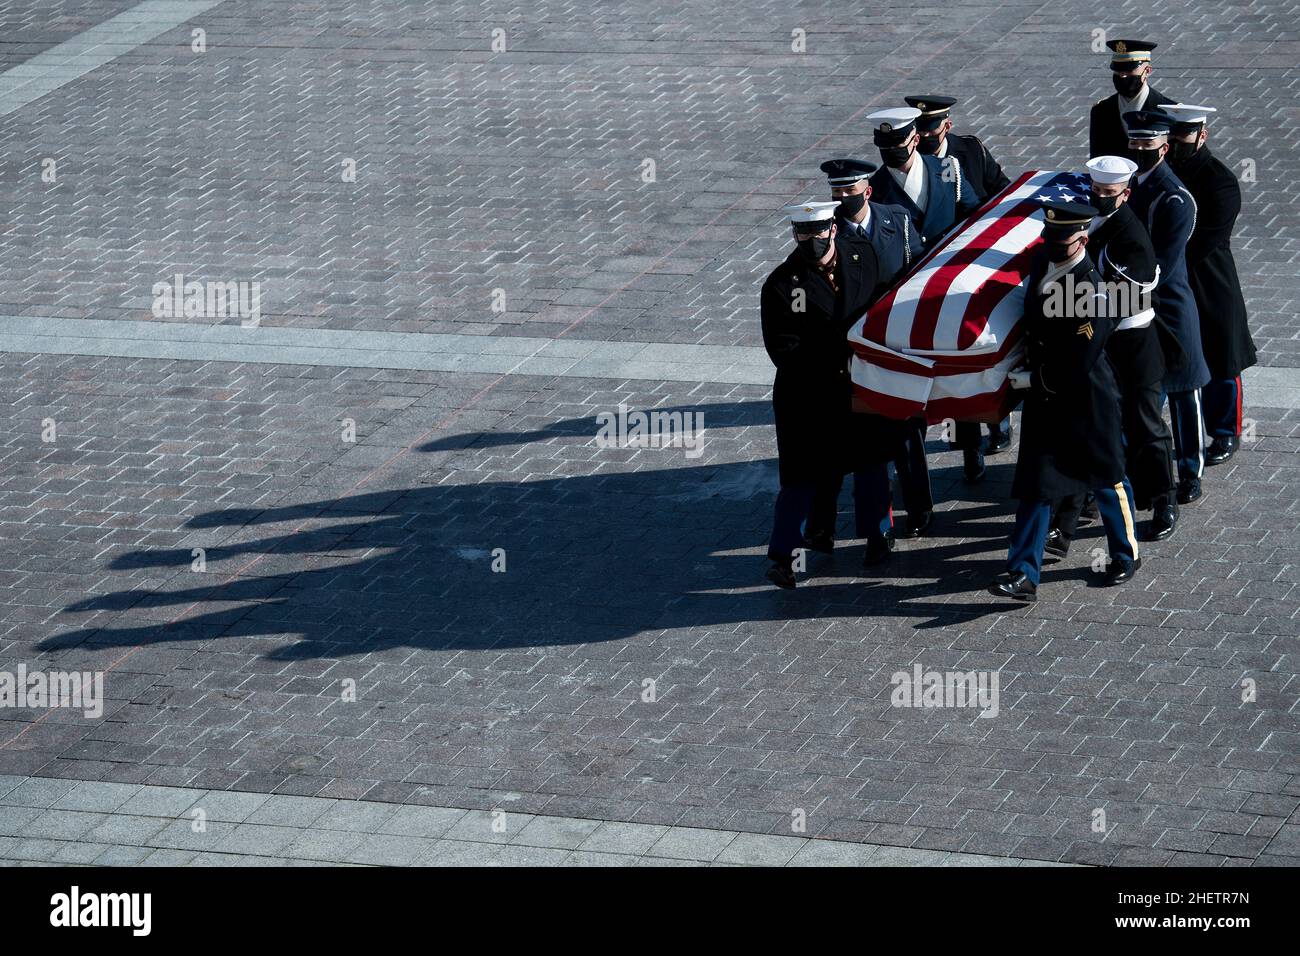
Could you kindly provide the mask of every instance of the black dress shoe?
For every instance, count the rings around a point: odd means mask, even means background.
[[[829,554],[834,552],[834,537],[829,533],[813,533],[804,535],[804,545],[806,549],[821,553]]]
[[[794,589],[796,585],[796,579],[791,566],[775,562],[768,569],[766,573],[767,579],[778,587],[785,589]]]
[[[993,584],[989,586],[988,591],[995,596],[1009,598],[1020,602],[1029,603],[1036,601],[1037,586],[1030,581],[1024,573],[1007,571],[998,575]]]
[[[978,449],[963,449],[963,465],[965,481],[969,483],[977,483],[984,478],[986,471],[983,454]]]
[[[1135,560],[1112,560],[1109,564],[1108,568],[1104,575],[1103,586],[1113,586],[1122,584],[1132,579],[1140,568],[1143,561],[1139,558]]]
[[[866,548],[863,561],[864,566],[874,566],[885,562],[890,558],[893,547],[893,535],[887,533],[886,535],[869,539]]]
[[[1170,499],[1165,498],[1155,501],[1153,508],[1153,514],[1146,537],[1147,541],[1160,541],[1165,540],[1172,536],[1177,526],[1179,515],[1177,507]]]
[[[1239,438],[1235,436],[1226,436],[1213,439],[1207,450],[1205,461],[1207,465],[1217,465],[1229,461],[1239,448]]]
[[[989,436],[984,454],[997,454],[1010,448],[1012,443],[1012,427],[1009,425],[1006,431],[995,431]]]
[[[928,532],[933,520],[933,511],[927,511],[915,516],[909,515],[903,528],[895,533],[895,537],[908,539],[921,537]]]
[[[1179,505],[1187,505],[1195,503],[1203,497],[1203,489],[1199,478],[1180,479],[1177,490],[1177,500]]]
[[[1053,555],[1059,558],[1063,558],[1067,556],[1069,551],[1071,542],[1063,537],[1059,529],[1054,528],[1049,530],[1044,549],[1046,553]]]

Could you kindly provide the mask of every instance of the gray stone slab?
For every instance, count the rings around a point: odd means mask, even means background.
[[[953,854],[943,851],[883,846],[872,856],[871,865],[883,867],[895,866],[912,867],[941,866],[946,864]]]
[[[95,866],[118,867],[135,866],[140,864],[151,856],[155,851],[147,847],[120,845],[111,845],[100,854],[93,862]]]
[[[443,838],[448,840],[504,844],[512,842],[533,820],[533,815],[508,811],[483,811],[473,810],[467,812],[443,834]]]
[[[534,818],[517,833],[511,843],[517,845],[554,848],[574,850],[583,845],[586,841],[600,825],[598,821],[540,816]]]
[[[255,824],[246,822],[237,825],[213,845],[212,851],[217,853],[251,855],[278,855],[305,832],[289,827]],[[320,831],[321,833],[342,836],[334,831]],[[305,831],[307,836],[311,836],[313,831]]]
[[[300,831],[291,841],[283,843],[276,842],[267,850],[267,854],[277,854],[292,858],[302,858],[342,862],[367,841],[367,834],[337,830],[313,830]]]
[[[436,844],[435,840],[407,835],[402,836],[377,833],[359,834],[360,839],[346,854],[342,860],[353,864],[379,866],[410,866],[432,853]],[[288,850],[293,851],[292,845]]]
[[[26,825],[43,813],[43,808],[26,806],[0,806],[0,836],[17,836]]]
[[[361,833],[371,833],[378,832],[386,821],[396,812],[397,808],[390,804],[355,801],[340,801],[311,822],[314,829],[338,830]]]
[[[71,790],[56,801],[52,806],[59,809],[92,811],[109,813],[120,810],[125,803],[140,790],[140,785],[93,781],[78,784]]]
[[[671,827],[647,852],[648,856],[707,862],[715,861],[738,835],[731,831],[714,831],[680,827]]]
[[[158,817],[147,817],[121,814],[109,815],[106,820],[87,831],[83,838],[90,841],[119,846],[146,846],[153,837],[174,821]]]
[[[881,848],[876,846],[824,840],[809,840],[796,852],[787,865],[793,866],[840,867],[870,866],[873,858]]]
[[[208,821],[244,822],[270,799],[270,795],[229,791],[208,791],[197,798],[187,810],[187,816],[191,816],[195,810],[202,810]]]
[[[233,834],[237,826],[237,823],[214,820],[203,821],[200,829],[196,829],[198,821],[186,817],[169,822],[160,830],[148,837],[147,844],[154,847],[201,852],[214,850],[226,838]]]
[[[803,838],[743,833],[739,833],[714,860],[719,863],[772,867],[785,866],[801,850],[808,841]]]
[[[403,806],[397,808],[395,812],[380,823],[376,830],[377,834],[386,834],[432,838],[441,837],[468,811],[451,808],[416,806]]]
[[[151,786],[142,786],[117,809],[122,813],[143,816],[166,817],[176,818],[186,813],[204,795],[205,791],[190,789]]]
[[[4,805],[13,806],[47,808],[52,806],[77,786],[77,781],[46,778],[29,778],[10,791],[3,799]]]
[[[665,826],[615,822],[603,822],[584,840],[579,849],[583,851],[623,854],[637,856],[645,854],[663,837],[667,834],[669,828]]]
[[[329,799],[272,794],[266,801],[250,814],[243,822],[255,824],[266,824],[290,827],[309,827],[322,815],[334,807],[338,801]]]
[[[76,841],[94,827],[106,821],[107,815],[74,811],[46,810],[23,827],[19,836],[57,840]]]

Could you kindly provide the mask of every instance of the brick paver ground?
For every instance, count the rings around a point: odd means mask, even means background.
[[[764,386],[10,353],[0,355],[0,669],[106,669],[107,714],[97,721],[63,710],[0,710],[0,775],[460,808],[784,836],[802,813],[808,837],[1072,863],[1300,863],[1296,661],[1300,412],[1248,395],[1257,438],[1231,464],[1209,472],[1209,496],[1124,590],[1089,588],[1084,552],[1046,573],[1038,606],[1006,612],[983,595],[1010,529],[1009,456],[975,490],[960,484],[957,458],[933,441],[939,536],[905,546],[885,575],[859,577],[857,548],[812,561],[810,580],[792,595],[761,586],[775,475],[771,414]],[[1087,50],[1093,26],[1160,37],[1159,86],[1223,109],[1215,140],[1227,159],[1257,161],[1236,246],[1264,364],[1297,366],[1295,216],[1288,196],[1300,162],[1275,131],[1296,93],[1297,3],[1173,4],[1154,15],[1132,5],[1009,3],[930,8],[901,17],[885,6],[797,11],[779,3],[543,5],[324,2],[311,5],[231,1],[9,115],[1,128],[0,313],[147,321],[153,283],[172,276],[263,281],[264,325],[755,346],[757,280],[783,252],[774,208],[815,189],[820,158],[864,146],[860,112],[914,91],[962,94],[964,126],[981,131],[1007,167],[1074,165],[1081,157],[1083,108],[1106,89],[1105,61]],[[705,451],[597,448],[594,417],[621,404],[702,412]],[[890,707],[891,674],[922,667],[999,672],[1001,712]],[[793,29],[807,29],[809,53],[789,53]],[[207,29],[207,53],[189,49],[192,25]],[[41,183],[43,157],[58,158],[58,182]],[[69,16],[102,17],[96,4],[66,4]],[[490,51],[495,26],[506,29],[506,53]],[[343,160],[357,159],[356,183],[341,180]],[[642,159],[656,160],[656,182],[641,181]]]

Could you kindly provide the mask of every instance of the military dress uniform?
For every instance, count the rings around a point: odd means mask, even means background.
[[[846,335],[870,305],[879,299],[920,255],[920,238],[904,210],[863,199],[851,218],[844,213],[851,197],[841,195],[835,213],[838,238],[864,260],[874,259],[877,278],[875,288],[859,313],[847,313]],[[845,440],[850,451],[844,467],[854,473],[856,533],[860,537],[870,537],[877,504],[871,496],[878,489],[885,463],[898,455],[903,443],[903,423],[872,414],[854,413],[850,416],[849,431]],[[807,526],[806,544],[815,551],[833,551],[838,502],[845,472],[837,469],[829,472],[816,491]],[[879,168],[874,163],[853,159],[833,159],[820,164],[832,190],[847,188],[867,178]],[[867,514],[862,515],[856,506],[859,489],[864,489],[869,497]],[[868,549],[867,556],[873,564],[889,555],[879,547]],[[846,361],[852,356],[846,337],[844,341]],[[892,528],[884,544],[892,542]]]
[[[916,123],[921,136],[920,150],[941,160],[951,156],[957,159],[961,170],[967,181],[977,187],[985,202],[1011,184],[1010,180],[979,138],[972,135],[959,135],[945,130],[951,117],[951,108],[957,101],[954,97],[939,95],[913,95],[904,98],[908,105],[922,111]],[[956,421],[950,448],[963,450],[965,478],[972,483],[981,480],[985,474],[979,422]],[[1002,451],[1011,445],[1010,417],[988,426],[989,438],[987,449],[991,454]]]
[[[1163,383],[1169,402],[1178,478],[1177,503],[1186,505],[1202,497],[1200,481],[1204,466],[1203,418],[1200,389],[1211,379],[1201,343],[1201,323],[1188,275],[1186,251],[1198,215],[1195,200],[1164,160],[1138,176],[1129,201],[1131,209],[1148,231],[1161,273],[1153,298],[1157,317],[1174,336],[1182,363],[1167,370]],[[1147,111],[1125,114],[1131,138],[1138,140],[1166,137],[1173,121],[1167,114]]]
[[[921,111],[912,106],[879,110],[866,117],[873,127],[873,140],[886,164],[868,179],[878,202],[901,207],[911,219],[922,241],[923,251],[927,251],[981,203],[982,197],[974,185],[966,182],[959,162],[951,157],[942,160],[920,154],[904,145],[913,137]],[[901,537],[917,537],[927,532],[932,522],[933,498],[926,457],[925,439],[927,427],[924,417],[907,420],[903,453],[894,462],[904,506],[908,513],[908,523],[897,533]]]
[[[957,134],[950,131],[944,134],[928,136],[941,127],[951,116],[951,108],[957,101],[954,97],[935,95],[919,95],[904,97],[908,105],[920,110],[922,115],[917,121],[918,130],[922,134],[921,151],[941,159],[951,155],[957,158],[967,181],[975,186],[985,201],[1011,184],[1010,180],[982,141],[974,135]]]
[[[1124,474],[1119,391],[1104,348],[1117,323],[1110,310],[1100,275],[1083,248],[1060,264],[1049,263],[1042,252],[1030,274],[1025,306],[1026,369],[1013,374],[1013,385],[1022,386],[1028,380],[1021,421],[1021,440],[1011,495],[1020,500],[1008,555],[1008,569],[988,589],[995,595],[1023,601],[1035,600],[1054,501],[1091,491],[1096,495],[1111,554],[1106,583],[1121,583],[1131,578],[1139,565],[1132,493]],[[1086,228],[1095,210],[1081,204],[1052,202],[1045,206],[1046,230],[1070,236]],[[1072,281],[1074,289],[1091,287],[1099,291],[1089,298],[1091,315],[1055,315],[1052,310],[1053,284]]]
[[[1126,450],[1126,469],[1139,509],[1149,509],[1156,500],[1169,497],[1173,493],[1172,438],[1162,416],[1162,383],[1167,371],[1166,350],[1176,355],[1179,349],[1172,341],[1165,345],[1166,327],[1155,317],[1154,294],[1159,278],[1159,268],[1150,236],[1129,205],[1124,202],[1109,216],[1093,221],[1088,250],[1106,281],[1128,292],[1128,310],[1115,312],[1120,322],[1106,350],[1121,386]],[[1137,165],[1123,157],[1096,157],[1087,164],[1090,174],[1097,183],[1122,181],[1130,184]]]
[[[861,224],[837,215],[836,220],[841,235],[856,241],[865,241],[875,253],[878,270],[878,280],[873,302],[883,296],[922,254],[921,238],[905,209],[869,200],[867,204],[867,214]]]
[[[1186,249],[1188,277],[1199,315],[1202,345],[1211,380],[1201,389],[1205,427],[1212,441],[1206,457],[1206,464],[1219,464],[1235,454],[1242,428],[1242,371],[1256,364],[1256,349],[1248,325],[1244,298],[1229,241],[1241,208],[1241,190],[1235,174],[1203,145],[1181,160],[1172,153],[1168,161],[1197,204],[1196,223]],[[1176,120],[1172,133],[1201,132],[1211,108],[1178,104],[1166,109]]]
[[[1108,215],[1095,217],[1089,228],[1088,254],[1112,292],[1111,313],[1118,323],[1105,348],[1120,390],[1126,473],[1132,487],[1137,510],[1149,509],[1153,500],[1169,497],[1173,493],[1172,440],[1162,414],[1163,396],[1162,381],[1167,368],[1151,298],[1159,271],[1148,233],[1126,204],[1121,203]],[[1060,503],[1047,544],[1048,552],[1062,557],[1068,552],[1085,496],[1073,496]],[[1086,165],[1094,185],[1129,184],[1137,164],[1122,156],[1093,157]]]
[[[923,251],[927,251],[981,204],[982,196],[973,184],[966,181],[962,167],[954,157],[940,158],[917,154],[905,181],[900,182],[898,174],[885,166],[870,178],[874,194],[881,203],[902,207],[911,218],[922,240]]]
[[[836,254],[828,266],[821,266],[797,249],[769,275],[760,293],[762,333],[766,349],[776,369],[773,393],[780,485],[768,555],[775,564],[768,577],[783,587],[794,587],[791,565],[795,551],[804,547],[803,523],[809,517],[817,486],[834,470],[843,470],[852,422],[851,387],[847,366],[845,333],[853,318],[862,314],[876,286],[876,269],[871,249],[846,242],[837,236],[832,241]],[[871,547],[882,548],[889,525],[888,479],[882,457],[873,487],[854,483],[858,525]],[[835,203],[810,202],[785,208],[795,226],[824,221],[829,228]]]
[[[1127,156],[1129,136],[1123,121],[1123,113],[1145,109],[1156,109],[1175,102],[1144,81],[1130,75],[1151,62],[1152,52],[1158,44],[1137,40],[1114,40],[1106,44],[1113,51],[1110,65],[1117,92],[1096,102],[1089,113],[1089,158],[1105,155]],[[1126,96],[1117,88],[1126,82],[1137,86],[1130,96]]]

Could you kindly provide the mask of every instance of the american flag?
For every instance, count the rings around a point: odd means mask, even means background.
[[[1023,362],[1023,346],[1019,336],[1027,281],[1043,226],[1042,200],[1087,201],[1089,181],[1085,174],[1027,171],[994,196],[920,261],[854,325],[849,335],[855,408],[899,419],[924,415],[931,424],[946,419],[997,421],[1009,405],[1007,373]]]

